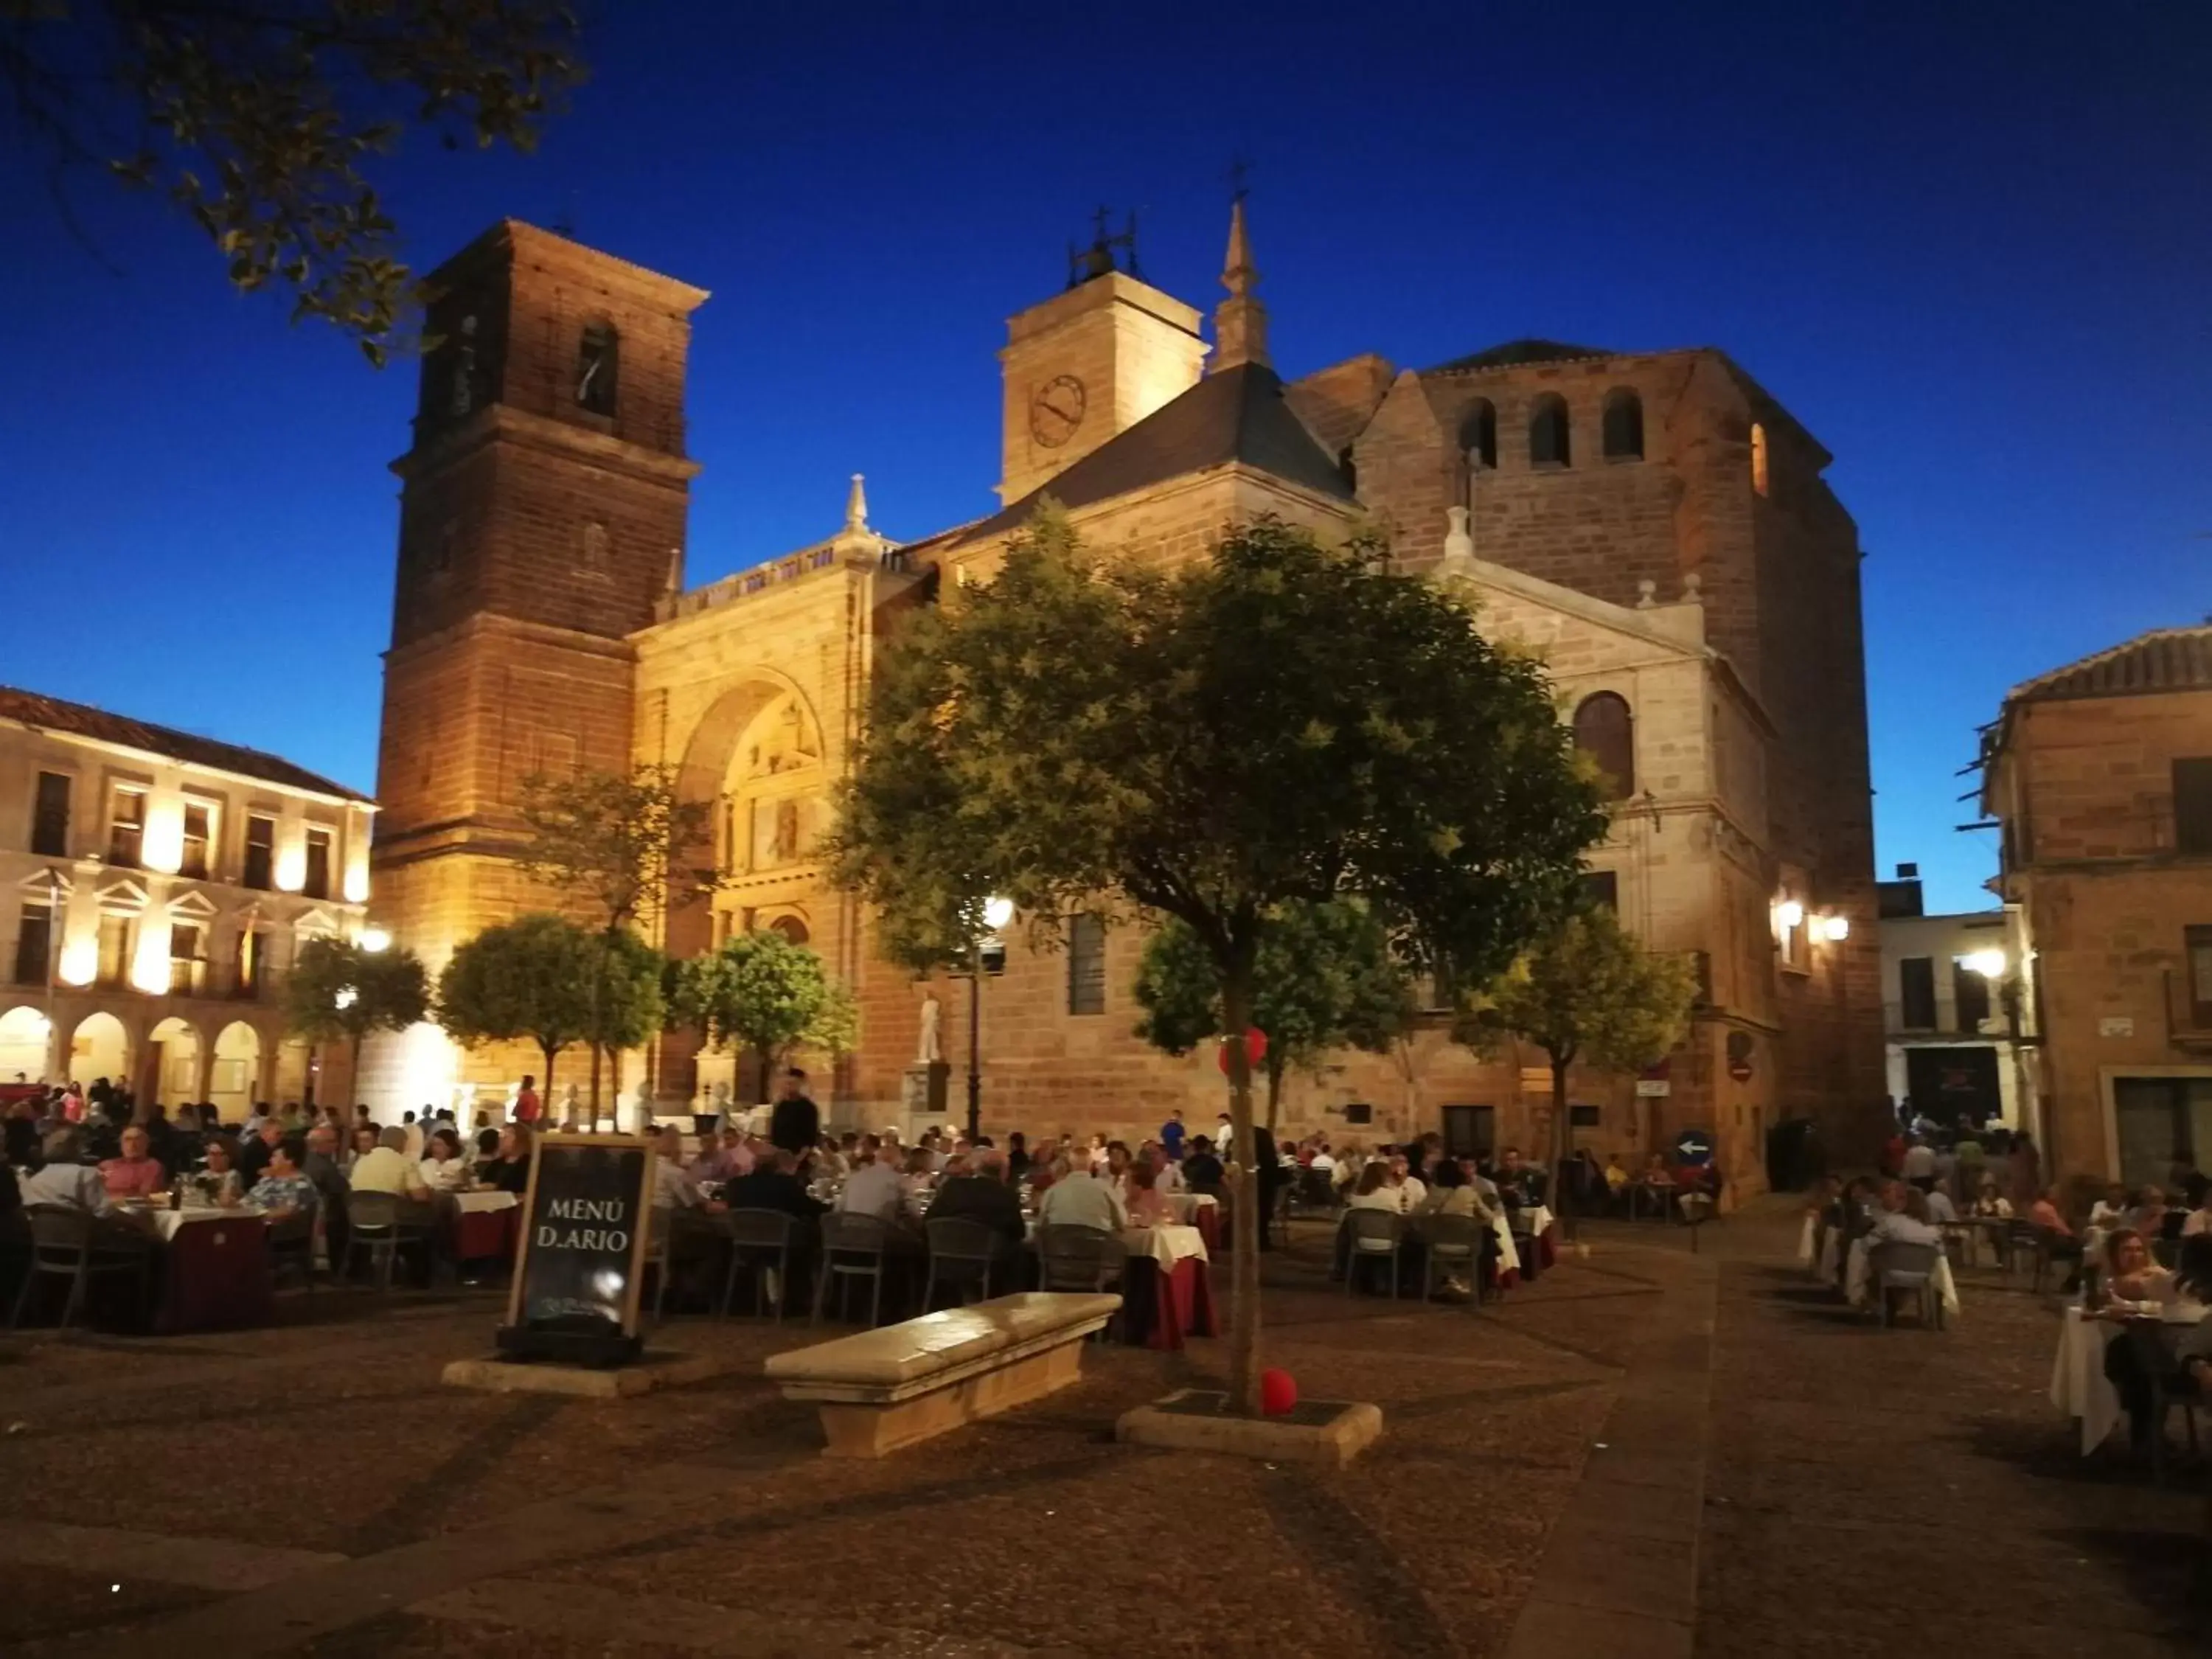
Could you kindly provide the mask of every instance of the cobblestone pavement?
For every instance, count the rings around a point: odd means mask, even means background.
[[[1442,1655],[1844,1654],[1931,1639],[1972,1652],[2161,1655],[2187,1650],[2203,1499],[2078,1457],[2044,1395],[2056,1321],[2048,1305],[1969,1279],[1966,1320],[1953,1333],[1881,1332],[1845,1318],[1780,1260],[1790,1242],[1780,1213],[1709,1228],[1692,1258],[1679,1231],[1593,1226],[1590,1253],[1482,1310],[1346,1297],[1324,1280],[1325,1233],[1312,1224],[1269,1266],[1267,1360],[1293,1371],[1308,1397],[1378,1400],[1389,1430],[1352,1471],[1330,1474],[1115,1447],[1109,1425],[1127,1406],[1219,1373],[1221,1344],[1170,1355],[1094,1346],[1082,1384],[1031,1407],[872,1464],[822,1461],[813,1421],[763,1385],[757,1362],[811,1339],[805,1327],[673,1319],[659,1345],[734,1362],[717,1381],[623,1402],[560,1401],[442,1390],[442,1364],[484,1352],[501,1304],[492,1294],[286,1296],[275,1329],[170,1340],[0,1337],[1,1647],[29,1654],[604,1655],[881,1655],[883,1659],[1018,1659],[1035,1655]]]

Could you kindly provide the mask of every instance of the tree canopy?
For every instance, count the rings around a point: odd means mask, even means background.
[[[1252,1019],[1269,1039],[1262,1066],[1267,1083],[1267,1125],[1274,1127],[1282,1079],[1290,1071],[1315,1071],[1331,1051],[1347,1047],[1384,1053],[1413,1016],[1408,978],[1391,954],[1388,936],[1364,906],[1350,899],[1317,904],[1302,900],[1277,908],[1255,957]],[[1212,958],[1187,925],[1171,920],[1146,940],[1133,991],[1144,1012],[1134,1034],[1170,1054],[1184,1054],[1223,1031],[1220,980]]]
[[[1568,1151],[1567,1076],[1575,1063],[1614,1073],[1638,1070],[1658,1062],[1683,1038],[1695,993],[1693,972],[1682,958],[1648,952],[1621,926],[1611,908],[1595,904],[1570,915],[1486,988],[1455,1024],[1455,1036],[1480,1054],[1492,1056],[1516,1037],[1545,1051],[1553,1072],[1550,1157],[1556,1165]]]
[[[575,52],[580,25],[568,0],[260,0],[248,7],[213,0],[24,0],[0,7],[0,99],[13,104],[14,125],[53,175],[58,201],[70,168],[87,165],[167,196],[210,240],[236,287],[250,291],[280,283],[294,292],[294,317],[322,317],[355,336],[372,362],[382,363],[417,293],[413,271],[397,257],[398,233],[370,174],[410,128],[434,133],[447,149],[505,143],[526,151],[584,72]]]
[[[361,1042],[379,1030],[400,1031],[428,1017],[428,994],[426,969],[412,951],[395,946],[372,951],[353,941],[331,937],[314,937],[303,941],[283,983],[283,1010],[289,1030],[315,1042],[348,1042],[356,1083]]]
[[[908,960],[967,951],[983,896],[1006,895],[1042,934],[1106,896],[1187,925],[1218,975],[1237,1146],[1250,1146],[1250,1088],[1242,1037],[1252,1018],[1256,953],[1281,905],[1357,895],[1412,957],[1483,975],[1504,968],[1569,902],[1584,849],[1606,823],[1536,664],[1482,641],[1464,605],[1419,578],[1391,572],[1371,544],[1332,550],[1306,532],[1267,519],[1230,532],[1208,557],[1170,571],[1091,557],[1060,514],[1043,514],[1010,547],[994,580],[960,589],[884,653],[830,855],[840,879],[881,907],[884,938]],[[1238,1204],[1231,1395],[1242,1410],[1257,1406],[1255,1218],[1249,1201]]]
[[[485,930],[458,948],[438,980],[437,1021],[455,1040],[472,1048],[493,1041],[531,1040],[544,1056],[548,1090],[558,1053],[577,1042],[620,1049],[640,1042],[662,1026],[661,958],[652,948],[627,933],[610,934],[588,931],[562,917],[539,912]]]
[[[716,872],[692,862],[710,836],[712,803],[683,799],[673,767],[644,763],[626,774],[587,769],[562,779],[535,772],[521,781],[520,811],[532,839],[519,863],[526,875],[589,906],[599,924],[612,931],[693,901],[717,885]]]
[[[857,1009],[848,989],[830,975],[817,954],[769,929],[732,936],[718,951],[676,964],[671,1004],[675,1021],[695,1027],[711,1043],[751,1052],[762,1058],[762,1079],[796,1047],[840,1054],[851,1051],[857,1041]]]

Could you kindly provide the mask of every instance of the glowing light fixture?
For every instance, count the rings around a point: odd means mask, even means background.
[[[392,943],[392,937],[387,930],[376,927],[371,927],[363,930],[359,938],[361,950],[372,953],[380,953],[388,949]]]
[[[1832,915],[1820,919],[1820,935],[1830,943],[1839,943],[1848,939],[1850,930],[1849,917],[1842,915]]]
[[[1988,948],[1970,953],[1963,958],[1966,967],[1988,979],[1997,979],[2005,975],[2008,963],[2007,955],[2002,949]]]
[[[988,928],[995,933],[1004,928],[1013,917],[1015,908],[1012,901],[1002,896],[994,896],[986,899],[983,907],[983,919]]]
[[[1785,932],[1794,930],[1802,924],[1805,915],[1802,903],[1793,899],[1784,900],[1776,908],[1776,917]]]
[[[349,1008],[356,1002],[358,996],[357,991],[350,985],[340,988],[334,994],[333,1002],[336,1008],[342,1011]]]

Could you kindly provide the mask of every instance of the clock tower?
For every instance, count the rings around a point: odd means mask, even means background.
[[[519,847],[520,781],[532,773],[630,769],[635,650],[628,636],[653,622],[656,602],[680,584],[693,461],[685,455],[684,395],[690,315],[705,292],[515,221],[500,222],[433,274],[412,447],[392,467],[402,481],[392,641],[386,659],[375,842],[376,919],[437,969],[457,943],[546,897],[526,893],[509,860]]]
[[[1001,503],[1014,502],[1194,386],[1200,379],[1206,350],[1199,312],[1144,282],[1134,273],[1133,236],[1108,240],[1103,232],[1090,252],[1073,257],[1070,285],[1062,294],[1013,316],[1000,357],[1004,387]],[[1115,244],[1131,247],[1127,270],[1117,268],[1113,257]]]

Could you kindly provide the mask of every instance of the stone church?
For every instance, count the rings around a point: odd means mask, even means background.
[[[516,874],[518,782],[531,772],[666,763],[713,811],[720,891],[655,925],[671,952],[696,953],[743,929],[773,927],[811,945],[855,990],[863,1015],[859,1053],[812,1063],[839,1121],[897,1121],[909,1107],[927,1002],[952,1068],[954,1116],[969,1060],[966,981],[920,982],[879,958],[867,915],[824,883],[813,854],[862,716],[874,652],[917,607],[957,603],[1049,494],[1092,546],[1168,562],[1201,557],[1225,526],[1268,513],[1336,538],[1361,525],[1386,531],[1400,566],[1463,591],[1486,632],[1544,655],[1567,720],[1611,781],[1615,818],[1588,878],[1650,946],[1692,958],[1700,989],[1692,1033],[1646,1078],[1577,1077],[1577,1139],[1633,1158],[1692,1126],[1713,1133],[1731,1180],[1757,1188],[1764,1130],[1783,1118],[1814,1117],[1832,1145],[1863,1142],[1884,1097],[1856,530],[1822,478],[1828,453],[1738,365],[1711,347],[1627,354],[1525,338],[1420,370],[1364,355],[1289,381],[1278,375],[1240,202],[1209,341],[1200,311],[1142,280],[1106,239],[1073,262],[1067,286],[1012,317],[1001,358],[1002,458],[996,510],[915,541],[872,528],[860,480],[822,541],[696,586],[688,583],[685,352],[702,290],[514,221],[496,225],[438,270],[412,447],[400,460],[401,527],[374,846],[376,919],[436,967],[474,931],[546,901]],[[979,1054],[988,1129],[1150,1131],[1174,1108],[1207,1125],[1226,1101],[1212,1057],[1164,1058],[1131,1036],[1139,932],[1083,925],[1060,951],[1030,953],[1016,934],[1004,975],[985,979]],[[1537,1139],[1540,1054],[1486,1063],[1449,1042],[1442,1014],[1391,1055],[1351,1054],[1285,1085],[1285,1123],[1371,1142],[1435,1127],[1463,1146]],[[520,1052],[459,1053],[427,1026],[382,1043],[367,1097],[388,1107],[497,1097],[534,1059]],[[732,1061],[674,1034],[624,1063],[624,1086],[675,1110],[732,1078]]]

